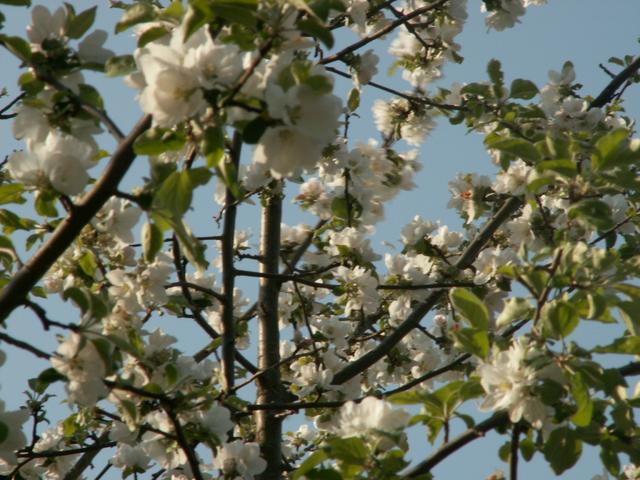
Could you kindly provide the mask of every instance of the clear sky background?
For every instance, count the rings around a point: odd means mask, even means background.
[[[449,64],[445,70],[445,77],[435,85],[447,86],[454,82],[486,81],[486,63],[493,58],[501,60],[507,83],[514,78],[528,78],[540,87],[546,83],[548,69],[559,70],[567,59],[574,63],[578,81],[584,85],[582,93],[596,96],[610,79],[598,66],[611,56],[640,55],[640,0],[551,0],[548,6],[530,8],[518,27],[502,32],[487,32],[480,11],[480,1],[469,0],[470,17],[463,34],[457,38],[466,61],[461,65]],[[421,148],[420,158],[424,168],[415,181],[419,187],[403,194],[386,206],[387,220],[378,224],[374,247],[379,248],[382,240],[397,242],[402,227],[416,214],[458,227],[459,221],[454,213],[445,209],[449,198],[447,183],[459,172],[477,172],[493,175],[495,170],[482,146],[482,136],[465,133],[464,126],[452,126],[442,120]],[[461,455],[455,455],[434,470],[437,479],[483,479],[496,468],[508,469],[497,457],[497,449],[506,438],[491,434],[466,447]],[[46,367],[30,356],[7,345],[2,346],[9,359],[0,370],[0,398],[4,399],[8,408],[15,408],[22,403],[27,379]],[[125,132],[141,115],[130,89],[124,86],[120,78],[99,83],[108,111]],[[38,324],[24,311],[17,311],[9,321],[10,332],[49,351],[55,350],[55,342],[50,334],[45,339]],[[601,472],[596,449],[586,449],[577,467],[563,475],[562,479],[583,480]],[[18,64],[7,52],[0,51],[0,87],[7,87],[11,97],[17,93]],[[350,130],[352,143],[378,137],[366,104],[360,111],[362,119],[354,119]],[[70,2],[80,10],[96,3],[100,5],[96,26],[111,32],[121,12],[109,10],[107,0]],[[30,20],[26,9],[2,6],[2,10],[7,18],[4,33],[23,35]],[[554,478],[540,454],[531,463],[521,463],[521,478]],[[385,47],[381,43],[376,51],[383,64],[375,80],[397,89],[409,89],[408,85],[398,78],[386,78],[384,65],[390,63]],[[3,155],[21,146],[12,139],[10,121],[0,122],[0,143]],[[627,113],[634,118],[640,117],[640,87],[634,86],[625,94]],[[412,458],[421,459],[431,450],[421,431],[412,431]],[[54,301],[50,316],[61,321],[76,321],[76,312],[69,306]],[[128,32],[109,40],[107,46],[120,54],[130,52],[133,40]],[[186,328],[185,351],[196,351],[204,342],[197,330]],[[123,189],[142,184],[138,179],[145,171],[146,160],[138,159],[136,167],[127,178]],[[241,224],[258,234],[255,212],[241,215]],[[203,217],[195,217],[194,225],[209,221],[218,208],[213,205]],[[365,104],[380,96],[377,91],[368,90],[363,99]],[[286,222],[293,225],[305,217],[293,213]],[[198,195],[200,201],[211,201],[211,189]],[[52,9],[63,3],[57,1],[40,2]],[[103,148],[109,149],[114,145],[106,135]],[[167,329],[184,332],[185,324],[181,326]],[[119,478],[115,471],[106,478]],[[338,89],[348,88],[342,83],[337,83]],[[0,106],[8,102],[0,98]],[[88,76],[91,83],[96,77]]]

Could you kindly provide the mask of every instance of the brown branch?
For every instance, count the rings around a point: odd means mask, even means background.
[[[257,378],[257,404],[269,404],[282,401],[284,390],[280,377],[278,365],[280,361],[280,344],[278,311],[281,282],[273,278],[261,278],[258,303],[258,367],[265,373]],[[281,182],[274,182],[263,199],[260,246],[260,254],[262,258],[260,269],[262,274],[271,275],[279,273],[279,262],[282,209]],[[282,478],[282,417],[269,411],[257,411],[256,416],[256,439],[260,447],[262,456],[268,464],[259,478],[266,480]]]
[[[343,59],[344,57],[392,31],[397,28],[397,27],[406,23],[410,20],[431,10],[435,9],[445,4],[449,0],[439,0],[427,5],[416,9],[402,16],[376,32],[346,47],[335,54],[327,57],[326,57],[317,63],[324,65],[338,61]]]
[[[3,341],[15,347],[22,349],[31,353],[40,358],[48,360],[50,359],[51,355],[23,341],[14,338],[4,332],[0,332],[0,341]]]
[[[640,55],[635,60],[624,69],[616,76],[612,80],[592,102],[589,106],[589,108],[601,108],[615,98],[617,90],[640,69]]]
[[[221,249],[222,261],[223,300],[222,311],[222,334],[223,338],[222,347],[223,387],[225,393],[233,388],[235,381],[234,359],[235,355],[235,341],[234,294],[235,282],[234,259],[234,247],[237,211],[236,200],[230,188],[226,188],[225,197],[225,209]],[[236,177],[229,180],[236,183],[242,145],[242,137],[237,130],[233,138],[230,155]]]
[[[404,476],[408,478],[416,477],[428,473],[435,466],[450,455],[463,447],[472,441],[483,436],[488,432],[500,426],[506,425],[509,421],[508,413],[502,411],[495,414],[486,420],[469,429],[453,440],[444,444],[430,457],[411,468]]]
[[[224,296],[218,292],[206,287],[190,282],[186,281],[182,282],[173,282],[166,285],[165,284],[165,288],[178,287],[182,287],[186,289],[191,289],[203,293],[216,299],[222,303],[224,300]]]
[[[25,297],[56,261],[79,235],[82,229],[87,225],[113,193],[131,165],[136,156],[133,150],[133,142],[151,126],[151,115],[145,115],[118,146],[104,172],[95,184],[92,190],[83,196],[72,211],[58,226],[51,236],[13,277],[0,293],[0,320],[7,318],[16,307],[23,303]]]
[[[518,457],[519,443],[520,429],[518,424],[514,424],[512,430],[512,435],[510,448],[509,467],[510,471],[510,475],[509,480],[517,480],[518,474]]]

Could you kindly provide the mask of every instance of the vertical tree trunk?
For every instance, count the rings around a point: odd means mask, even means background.
[[[276,279],[261,278],[258,306],[259,338],[258,355],[258,368],[265,373],[258,378],[257,403],[262,404],[280,402],[282,388],[280,382],[279,368],[271,368],[280,361],[279,348],[278,303],[280,280]],[[279,273],[280,231],[282,212],[281,183],[277,181],[265,195],[263,202],[260,247],[262,273],[275,274]],[[282,478],[281,474],[282,454],[281,450],[282,420],[273,411],[263,410],[256,413],[257,433],[257,440],[260,445],[262,454],[267,463],[267,468],[260,477],[261,480],[269,480]]]

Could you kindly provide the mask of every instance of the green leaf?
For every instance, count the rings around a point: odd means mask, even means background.
[[[623,354],[640,355],[640,336],[627,336],[615,339],[613,343],[605,346],[597,346],[591,350],[595,353],[610,353]]]
[[[328,459],[327,452],[323,449],[317,450],[308,457],[305,460],[292,474],[292,480],[297,480],[304,476],[318,465]]]
[[[510,90],[510,97],[515,98],[528,100],[536,96],[539,91],[536,85],[532,82],[528,80],[520,79],[516,79],[511,83]]]
[[[28,383],[30,388],[37,393],[42,394],[45,392],[49,385],[58,381],[62,381],[66,380],[66,377],[53,368],[48,368],[41,372],[38,377],[29,379]]]
[[[191,36],[194,33],[204,26],[204,25],[213,20],[214,16],[207,1],[203,0],[193,0],[189,2],[189,6],[184,18],[184,26],[185,24],[183,42],[186,42]]]
[[[106,61],[105,66],[105,72],[106,76],[111,77],[115,77],[120,76],[127,75],[135,71],[137,67],[133,55],[123,55],[121,56],[115,56],[111,57]]]
[[[539,162],[536,166],[536,170],[540,172],[544,172],[550,170],[558,173],[566,177],[575,177],[577,174],[577,167],[574,161],[567,159],[556,159],[554,160],[547,160]]]
[[[543,448],[544,455],[554,472],[559,475],[573,466],[579,458],[582,452],[582,443],[577,437],[575,432],[566,427],[560,427],[552,431]]]
[[[571,391],[577,406],[577,411],[572,415],[571,420],[576,426],[585,427],[591,423],[593,412],[593,403],[590,396],[588,387],[586,385],[580,372],[576,372],[571,378],[570,381]]]
[[[618,309],[628,331],[634,336],[640,336],[640,302],[636,301],[621,301],[617,303]]]
[[[10,184],[6,184],[0,185],[0,204],[15,203],[24,203],[25,201],[22,195],[24,191],[24,185],[17,183],[12,183]]]
[[[525,461],[530,461],[532,457],[533,457],[537,450],[536,446],[532,439],[528,437],[524,437],[526,438],[521,439],[519,445],[520,452]]]
[[[488,136],[485,140],[485,144],[487,148],[494,149],[505,152],[518,158],[532,162],[537,162],[540,158],[539,152],[531,142],[520,138],[507,137],[507,138],[495,135],[495,137]]]
[[[550,336],[557,338],[565,338],[576,328],[579,322],[579,316],[574,306],[565,301],[559,300],[548,303],[543,307],[541,316],[543,325]]]
[[[84,290],[76,287],[72,287],[65,289],[62,295],[63,299],[67,300],[71,299],[81,310],[83,314],[89,311],[91,304],[91,300]]]
[[[141,237],[144,257],[146,261],[150,263],[153,262],[156,256],[163,246],[163,236],[162,231],[155,223],[147,222],[142,227]]]
[[[91,250],[86,250],[77,261],[80,268],[87,276],[92,278],[95,272],[98,267],[95,255],[93,253]]]
[[[86,84],[78,84],[79,96],[82,102],[86,103],[94,107],[99,110],[103,110],[104,106],[103,100],[100,94],[96,88],[90,85]]]
[[[155,18],[155,10],[149,3],[136,3],[127,8],[120,20],[116,25],[115,29],[115,33],[119,33],[137,24],[150,21]]]
[[[216,17],[220,17],[232,24],[239,24],[251,29],[256,28],[257,18],[257,0],[212,0],[210,3],[211,10]]]
[[[137,44],[138,48],[142,48],[149,43],[163,37],[169,33],[169,29],[165,26],[158,26],[145,30],[144,33],[138,38],[138,42]]]
[[[265,119],[259,116],[254,119],[248,122],[245,126],[242,131],[242,137],[244,142],[248,144],[254,144],[258,143],[258,142],[269,125],[269,123]]]
[[[221,161],[224,157],[225,149],[225,136],[223,127],[219,126],[217,127],[207,127],[204,132],[202,142],[201,140],[200,147],[201,152],[205,157],[207,166],[211,168],[219,167]]]
[[[178,171],[171,174],[166,178],[160,187],[155,193],[153,199],[153,208],[167,211],[178,217],[182,216],[188,210],[191,205],[193,186],[186,171]]]
[[[306,33],[319,40],[329,49],[333,48],[334,43],[334,39],[330,29],[314,17],[307,17],[298,21],[297,25],[301,32]]]
[[[8,438],[9,434],[9,429],[7,425],[4,422],[0,421],[0,444],[4,443],[7,438]]]
[[[134,143],[134,150],[137,155],[157,155],[169,151],[177,151],[181,149],[186,141],[185,133],[160,128],[157,127],[147,131],[136,139]]]
[[[489,353],[490,345],[489,337],[487,331],[483,329],[464,328],[452,333],[458,346],[460,347],[465,351],[481,358],[486,358]]]
[[[204,255],[205,247],[192,233],[188,228],[181,217],[172,216],[174,217],[165,216],[157,212],[152,215],[156,222],[163,222],[167,224],[172,228],[178,239],[181,248],[186,258],[200,270],[207,269],[208,263]]]
[[[25,40],[18,36],[14,36],[0,35],[0,44],[3,46],[17,57],[24,62],[28,63],[31,58],[31,53],[32,55],[30,44]]]
[[[602,231],[612,228],[615,224],[611,216],[611,209],[607,203],[597,199],[590,198],[588,199],[584,199],[571,206],[568,213],[570,219],[582,218],[583,219],[597,228]]]
[[[68,37],[72,39],[78,39],[82,37],[94,23],[97,9],[98,7],[94,6],[76,15],[69,15],[67,21],[65,32]]]
[[[0,0],[0,4],[15,6],[24,6],[28,7],[31,6],[31,0]],[[3,442],[1,441],[0,441],[1,444]]]
[[[477,329],[483,330],[487,330],[489,326],[489,313],[487,308],[480,298],[468,289],[457,287],[451,290],[450,295],[451,300],[454,307],[467,321],[469,325]]]
[[[359,89],[355,88],[353,88],[350,92],[348,97],[347,106],[350,113],[353,112],[359,107],[360,103],[360,93]]]
[[[623,165],[627,165],[640,160],[640,148],[635,144],[632,146],[629,141],[630,132],[626,129],[620,128],[612,131],[603,136],[596,142],[594,154],[592,156],[592,166],[595,171],[609,170]]]
[[[332,439],[327,442],[329,456],[344,463],[354,465],[363,465],[369,457],[369,451],[366,446],[364,440],[358,437],[351,437],[349,438],[336,438]]]

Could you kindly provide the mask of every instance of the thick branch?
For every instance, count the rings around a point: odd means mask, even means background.
[[[624,69],[615,77],[611,81],[591,103],[589,108],[601,108],[611,101],[615,96],[618,89],[640,69],[640,55],[635,60]]]
[[[280,362],[279,347],[278,300],[281,283],[277,278],[261,278],[258,305],[258,326],[259,330],[258,367],[265,373],[257,378],[257,404],[268,404],[280,402],[283,396],[279,368],[273,368]],[[277,183],[265,193],[266,197],[263,201],[260,248],[261,262],[261,272],[265,274],[279,274],[280,234],[282,211],[281,185]],[[271,411],[263,411],[256,412],[257,440],[268,466],[259,478],[263,480],[281,479],[281,458],[282,418]]]
[[[133,143],[151,124],[151,116],[145,115],[132,130],[126,138],[119,144],[103,174],[90,192],[83,196],[70,213],[58,226],[46,243],[42,245],[29,261],[20,269],[0,293],[0,320],[7,318],[15,308],[21,304],[29,292],[46,273],[53,264],[64,252],[79,235],[81,231],[92,219],[117,188],[118,184],[127,172],[136,156],[133,150]]]

